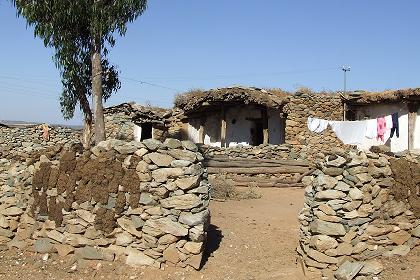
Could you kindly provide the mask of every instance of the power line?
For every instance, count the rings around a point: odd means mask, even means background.
[[[173,88],[158,84],[154,83],[152,83],[140,80],[130,78],[121,76],[121,78],[127,80],[140,83],[140,84],[144,84],[152,86],[166,89],[174,91],[181,91],[178,89]]]

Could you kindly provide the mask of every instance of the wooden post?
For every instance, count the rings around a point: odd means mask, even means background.
[[[410,150],[414,149],[414,133],[416,120],[418,107],[418,104],[410,103],[407,104],[408,110],[408,149]]]
[[[263,144],[268,144],[269,140],[269,136],[268,123],[267,109],[266,108],[261,110],[262,114],[263,128]]]
[[[201,118],[200,119],[199,136],[199,143],[204,144],[204,135],[205,137],[204,130],[204,126],[206,118],[204,117],[203,117]]]
[[[221,105],[221,147],[226,147],[226,132],[227,128],[226,119],[225,109],[224,105]]]

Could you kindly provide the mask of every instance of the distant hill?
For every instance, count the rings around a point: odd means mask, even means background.
[[[35,122],[20,121],[8,120],[0,120],[0,127],[2,124],[4,125],[12,127],[29,127],[39,125],[43,123]],[[64,127],[73,129],[78,130],[82,129],[84,127],[81,125],[74,125],[56,124],[48,124],[49,126],[54,127]]]

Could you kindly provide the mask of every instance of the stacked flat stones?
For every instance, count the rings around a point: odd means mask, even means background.
[[[339,279],[363,279],[368,275],[376,275],[382,271],[383,265],[374,257],[385,256],[390,257],[396,255],[404,256],[415,246],[419,245],[420,230],[419,219],[406,199],[397,200],[391,188],[396,184],[393,178],[390,161],[397,160],[381,154],[350,152],[346,154],[328,156],[324,161],[318,163],[318,170],[303,180],[306,185],[305,200],[304,207],[298,216],[301,224],[300,241],[298,251],[307,267],[322,269],[324,276]],[[413,170],[420,167],[419,162],[412,162]]]
[[[0,127],[0,157],[3,159],[15,159],[24,161],[29,158],[34,154],[47,149],[52,149],[63,146],[64,144],[72,142],[78,142],[82,131],[63,127],[50,127],[50,141],[44,141],[42,137],[42,126],[34,126],[32,127],[11,128],[5,127]]]
[[[30,170],[25,188],[27,201],[22,201],[21,206],[0,205],[0,227],[7,236],[0,241],[10,247],[28,248],[40,253],[58,252],[62,257],[71,254],[84,259],[112,260],[119,259],[130,265],[146,265],[159,267],[163,264],[200,268],[206,233],[210,217],[208,208],[210,186],[207,181],[207,174],[201,163],[203,159],[196,145],[190,142],[167,139],[164,143],[150,139],[140,142],[128,142],[111,139],[100,143],[89,151],[81,153],[65,149],[57,160],[42,156],[39,161],[27,168],[23,172]],[[2,186],[2,193],[11,191],[7,184]],[[81,173],[89,176],[80,177]],[[1,224],[2,219],[7,223]]]
[[[229,158],[259,159],[283,159],[296,158],[296,154],[292,151],[292,147],[289,145],[269,145],[249,146],[245,146],[239,145],[235,147],[222,148],[209,146],[202,146],[200,149],[204,156],[211,158],[215,156],[225,156]]]

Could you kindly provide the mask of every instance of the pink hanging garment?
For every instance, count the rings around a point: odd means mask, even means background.
[[[384,137],[386,130],[386,122],[385,117],[379,117],[381,118],[377,118],[377,137],[378,141],[380,139],[383,143],[384,141]]]

